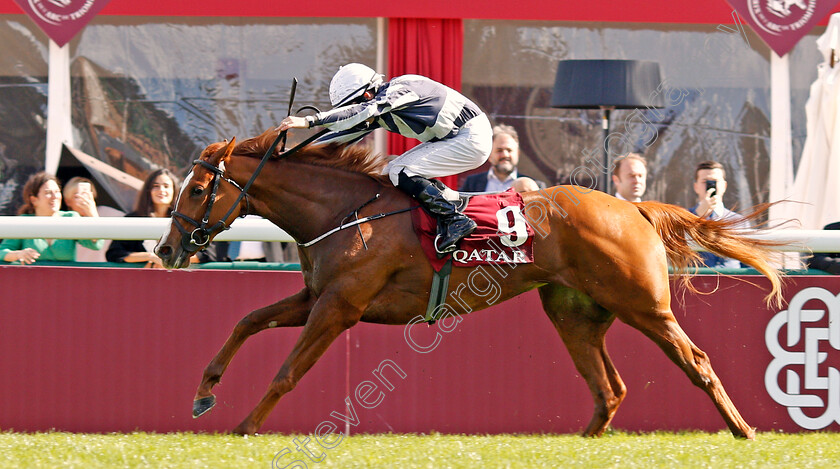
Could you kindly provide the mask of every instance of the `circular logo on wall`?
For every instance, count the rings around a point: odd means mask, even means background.
[[[750,15],[757,26],[769,34],[776,35],[787,33],[801,29],[814,17],[817,0],[749,0]]]
[[[46,23],[53,25],[58,25],[65,21],[72,21],[77,20],[86,15],[94,4],[95,0],[28,0],[28,3],[33,13],[41,20]]]

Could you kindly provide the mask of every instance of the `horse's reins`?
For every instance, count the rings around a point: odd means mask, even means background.
[[[247,215],[250,207],[247,196],[247,192],[281,140],[285,140],[285,129],[274,141],[265,154],[249,180],[242,188],[234,181],[224,176],[224,170],[203,160],[194,160],[194,164],[203,166],[214,173],[213,187],[205,214],[200,222],[188,216],[176,211],[172,212],[173,219],[176,221],[175,226],[182,234],[182,247],[189,252],[194,252],[207,244],[212,234],[217,231],[224,231],[231,228],[225,222],[244,198],[247,205],[246,211],[241,216]],[[213,207],[219,183],[222,179],[229,182],[241,192],[225,215],[212,226],[208,227],[209,223],[209,217]],[[282,154],[278,158],[292,155],[308,144],[327,133],[329,129],[324,129]],[[191,233],[182,227],[175,217],[182,218],[196,227]]]
[[[193,161],[194,165],[201,165],[214,174],[213,186],[204,216],[200,222],[180,212],[173,211],[172,216],[176,227],[182,234],[182,248],[186,251],[192,253],[197,251],[208,243],[212,234],[217,231],[224,231],[230,228],[225,221],[241,203],[244,197],[246,204],[245,216],[250,211],[250,204],[247,197],[247,192],[273,153],[279,143],[283,141],[282,152],[285,147],[287,131],[281,131],[269,147],[251,177],[244,187],[240,187],[236,182],[224,176],[224,170],[203,160],[197,159]],[[208,227],[210,214],[214,205],[219,185],[221,180],[229,182],[241,192],[225,215],[212,226]],[[296,152],[327,132],[327,128],[317,133],[278,157],[287,156]],[[295,77],[292,86],[288,114],[290,115],[294,100],[297,82]],[[177,218],[181,218],[196,227],[193,231],[189,232],[178,222]]]
[[[412,210],[418,206],[397,210],[385,213],[380,213],[359,219],[357,214],[362,208],[378,199],[381,195],[378,193],[372,198],[363,204],[345,217],[338,226],[330,230],[308,242],[304,243],[297,243],[297,246],[305,248],[315,244],[316,243],[339,231],[371,221]],[[366,250],[367,244],[359,228],[359,235]],[[351,216],[355,216],[355,220],[348,223],[343,222]]]
[[[213,173],[213,186],[204,216],[200,222],[186,215],[176,211],[172,211],[173,223],[182,235],[181,245],[183,249],[189,253],[196,252],[209,243],[212,234],[230,229],[225,221],[241,203],[245,198],[246,210],[241,216],[247,215],[250,209],[250,205],[247,192],[258,176],[264,166],[270,158],[278,144],[282,141],[281,153],[277,158],[286,157],[295,153],[330,131],[325,128],[305,140],[288,151],[284,151],[286,142],[287,130],[280,132],[266,152],[248,182],[242,187],[234,181],[224,176],[224,170],[203,160],[197,159],[193,161],[194,165],[201,165]],[[225,215],[218,220],[213,226],[208,227],[210,214],[214,204],[219,185],[221,180],[228,182],[238,189],[240,193]],[[379,198],[380,194],[376,194],[373,198],[349,214],[339,226],[306,243],[296,243],[301,247],[308,247],[337,232],[362,223],[411,210],[411,208],[403,209],[386,213],[382,213],[358,219],[358,211],[365,206]],[[297,83],[296,77],[292,85],[290,102],[287,116],[291,114]],[[178,221],[178,217],[197,227],[191,232],[187,231]],[[348,224],[343,223],[350,215],[354,215],[356,219]],[[318,111],[314,106],[304,106],[300,110],[309,108]],[[367,247],[363,237],[363,244]]]

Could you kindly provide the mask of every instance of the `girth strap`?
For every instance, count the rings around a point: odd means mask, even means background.
[[[448,290],[449,279],[452,271],[452,258],[450,257],[441,269],[435,272],[432,283],[429,300],[426,313],[424,320],[430,325],[434,324],[439,317],[438,307],[444,303]]]

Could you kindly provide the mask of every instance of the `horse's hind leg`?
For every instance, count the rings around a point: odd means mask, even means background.
[[[672,361],[682,368],[694,384],[704,390],[711,398],[734,436],[749,439],[754,439],[755,435],[754,429],[747,424],[731,401],[718,377],[713,370],[708,356],[692,342],[678,324],[672,313],[668,312],[654,316],[635,317],[631,320],[621,317],[625,322],[638,329],[657,343]]]
[[[234,429],[232,433],[243,435],[256,433],[281,397],[293,389],[306,372],[311,368],[340,334],[357,323],[362,315],[362,311],[337,295],[322,294],[312,309],[305,326],[293,349],[272,382],[263,398],[247,417]]]
[[[615,270],[613,275],[602,279],[599,289],[592,296],[603,306],[615,314],[618,319],[637,329],[655,342],[687,375],[692,383],[704,390],[711,398],[733,435],[753,440],[755,434],[753,429],[744,421],[725,391],[719,379],[714,372],[706,354],[693,344],[678,324],[670,308],[670,295],[667,275],[664,262],[659,266],[644,266],[644,258],[646,251],[637,249],[639,256],[636,273],[640,274],[647,271],[648,275],[637,275],[637,278],[623,277]],[[628,292],[617,296],[615,292]],[[659,274],[649,275],[658,270]]]
[[[607,352],[604,337],[614,318],[612,314],[602,308],[586,295],[570,288],[547,284],[539,289],[544,309],[562,338],[571,356],[578,371],[587,383],[594,401],[594,411],[592,419],[583,433],[584,436],[601,436],[607,428],[626,394],[626,388],[612,362]]]
[[[197,417],[209,411],[215,404],[215,398],[212,393],[212,389],[219,381],[235,354],[248,337],[267,328],[280,327],[295,327],[304,325],[314,302],[307,287],[298,293],[276,303],[254,311],[245,316],[234,328],[232,332],[218,353],[205,368],[201,382],[196,392],[193,408],[193,416]]]

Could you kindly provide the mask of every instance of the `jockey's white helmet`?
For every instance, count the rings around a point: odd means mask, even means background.
[[[383,77],[368,66],[357,63],[350,63],[339,68],[331,81],[329,91],[331,103],[334,107],[345,104],[361,96],[366,90],[379,86],[382,82]]]

